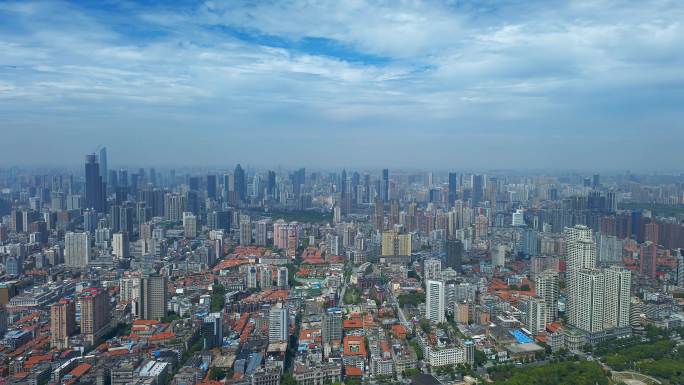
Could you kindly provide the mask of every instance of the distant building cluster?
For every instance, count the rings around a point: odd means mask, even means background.
[[[294,383],[315,385],[345,381],[435,381],[443,383],[467,383],[476,372],[486,377],[485,362],[525,364],[565,350],[575,352],[623,337],[647,335],[646,329],[683,327],[684,267],[684,183],[681,176],[598,175],[498,172],[485,173],[370,170],[263,170],[237,165],[228,169],[110,168],[106,147],[86,156],[82,171],[0,169],[0,383],[20,384],[209,385],[220,383],[242,385]]]

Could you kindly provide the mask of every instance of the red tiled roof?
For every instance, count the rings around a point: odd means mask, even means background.
[[[82,376],[86,373],[92,368],[92,365],[91,365],[87,363],[81,363],[69,373],[71,375],[78,378]]]
[[[345,372],[347,376],[352,376],[357,377],[362,376],[362,371],[360,368],[352,366],[349,366],[345,367]]]

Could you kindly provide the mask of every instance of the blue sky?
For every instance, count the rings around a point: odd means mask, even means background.
[[[0,1],[0,164],[75,164],[101,143],[109,146],[110,164],[140,165],[184,164],[213,166],[238,163],[269,166],[400,167],[445,169],[536,168],[661,171],[682,170],[682,144],[684,140],[684,1],[492,1],[232,1],[64,2]]]

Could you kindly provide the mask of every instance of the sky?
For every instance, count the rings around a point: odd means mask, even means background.
[[[74,165],[100,145],[107,145],[110,165],[179,165],[208,166],[242,164],[320,167],[373,167],[451,169],[542,169],[684,171],[684,1],[551,0],[345,1],[284,0],[280,1],[89,1],[55,2],[0,1],[0,165]]]

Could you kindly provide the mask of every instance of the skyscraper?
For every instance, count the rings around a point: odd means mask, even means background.
[[[273,279],[271,267],[270,265],[263,265],[265,266],[261,266],[260,273],[260,288],[263,290],[271,289],[273,285]]]
[[[546,314],[548,318],[548,322],[554,322],[558,317],[559,282],[557,271],[547,270],[537,275],[536,280],[536,292],[537,296],[543,298],[547,307],[547,311]]]
[[[424,261],[424,267],[423,272],[425,280],[437,280],[441,279],[441,262],[439,259],[429,258]]]
[[[153,320],[160,320],[166,315],[168,298],[167,289],[167,280],[166,276],[154,274],[150,274],[142,277],[140,283],[140,291],[138,309],[138,316],[140,319]]]
[[[221,312],[216,312],[206,315],[203,320],[201,333],[203,338],[203,348],[206,350],[221,346],[223,339],[223,321]]]
[[[181,222],[182,218],[182,214],[185,210],[185,206],[186,201],[185,197],[179,194],[175,193],[166,193],[164,196],[164,215],[165,219],[175,222]]]
[[[390,198],[389,189],[389,170],[387,169],[383,169],[382,171],[381,192],[381,197],[383,202],[386,203],[388,202]]]
[[[604,330],[604,315],[605,283],[605,276],[601,271],[591,268],[582,268],[575,273],[576,287],[575,298],[572,302],[574,316],[574,320],[571,324],[582,330],[591,333],[598,332]]]
[[[104,213],[106,204],[105,203],[106,194],[105,193],[105,184],[102,176],[100,173],[100,164],[99,166],[97,155],[93,154],[86,155],[85,172],[85,186],[86,194],[85,201],[86,207],[94,210],[99,213]]]
[[[206,178],[206,185],[207,197],[211,199],[217,199],[217,176],[214,174],[209,174]]]
[[[116,257],[121,258],[129,258],[129,240],[127,231],[120,233],[115,233],[112,239],[113,253]]]
[[[60,349],[66,349],[68,346],[68,338],[76,332],[76,321],[75,316],[76,310],[75,301],[64,298],[57,303],[51,306],[51,346]]]
[[[268,234],[269,220],[267,219],[263,219],[256,222],[255,240],[255,244],[259,246],[266,246],[268,238]]]
[[[427,319],[435,323],[441,323],[445,321],[445,295],[443,282],[434,280],[426,280],[426,306],[425,310]]]
[[[255,289],[258,287],[257,274],[257,270],[256,266],[252,265],[251,265],[247,267],[246,276],[246,287],[249,289]]]
[[[107,332],[111,316],[109,305],[109,296],[106,291],[99,288],[89,288],[83,290],[79,298],[80,300],[81,317],[80,321],[81,327],[81,334],[83,334],[85,339],[88,344],[94,344]]]
[[[184,212],[183,217],[182,224],[183,222],[184,236],[190,239],[197,237],[197,217],[192,213],[188,212]]]
[[[678,249],[675,254],[677,263],[675,282],[675,283],[679,288],[684,287],[684,253],[682,249]]]
[[[648,241],[640,245],[640,274],[644,276],[650,277],[652,279],[656,279],[657,265],[657,247],[655,243]]]
[[[400,234],[394,230],[384,231],[382,235],[382,256],[410,256],[412,251],[411,234]]]
[[[66,267],[82,268],[86,267],[90,260],[90,237],[88,233],[82,232],[79,233],[69,232],[65,234],[65,249],[64,258]]]
[[[577,276],[578,272],[582,269],[588,268],[593,269],[596,265],[596,248],[592,236],[591,228],[581,225],[570,228],[566,228],[564,232],[566,241],[566,278],[568,290],[568,317],[570,325],[577,325],[578,319],[578,314],[575,308],[575,303],[578,297],[579,282]]]
[[[245,215],[241,215],[240,220],[240,245],[244,246],[252,244],[252,231],[251,222],[249,216]]]
[[[504,267],[505,263],[506,253],[506,247],[503,243],[497,247],[496,251],[492,251],[492,266],[495,267],[500,267],[498,268]]]
[[[274,171],[269,170],[267,174],[266,189],[267,195],[271,198],[275,197],[276,179],[276,175]]]
[[[604,316],[604,329],[610,329],[629,326],[630,317],[631,283],[631,271],[619,266],[612,266],[602,271],[605,275],[605,293]]]
[[[323,315],[322,322],[322,338],[324,343],[329,343],[332,341],[342,341],[342,321],[343,317],[342,310],[336,307],[334,308],[328,308]]]
[[[528,330],[534,335],[545,329],[545,327],[548,322],[548,308],[544,299],[539,297],[527,297],[526,302],[527,307],[526,318],[526,325]]]
[[[374,205],[374,216],[373,220],[374,226],[377,231],[382,231],[384,228],[384,202],[380,197],[376,197]]]
[[[455,239],[448,239],[445,244],[446,248],[446,266],[453,269],[458,272],[460,272],[462,268],[463,247],[463,243],[459,240]]]
[[[99,152],[99,175],[101,176],[102,180],[102,181],[106,183],[106,179],[108,175],[107,149],[106,146],[102,146]]]
[[[287,341],[289,333],[288,332],[289,321],[288,310],[281,302],[271,307],[269,314],[269,343],[280,341]]]
[[[278,270],[277,282],[277,286],[282,289],[287,287],[289,286],[288,281],[289,271],[288,273],[288,268],[284,266],[281,266]]]
[[[346,215],[350,213],[351,209],[351,204],[352,200],[350,187],[352,187],[348,185],[348,182],[346,170],[343,169],[340,180],[339,193],[340,191],[340,206],[342,215]]]
[[[389,227],[392,228],[396,225],[400,224],[400,208],[398,200],[394,199],[390,201]]]
[[[448,201],[449,207],[453,206],[457,198],[458,179],[456,173],[450,172],[448,175]]]
[[[234,171],[234,184],[235,190],[239,203],[247,203],[247,182],[245,173],[243,169],[240,164],[237,164]]]
[[[484,192],[484,178],[482,175],[474,174],[471,177],[471,195],[472,199],[473,207],[477,206],[482,200]]]
[[[291,174],[290,175],[290,179],[295,197],[299,197],[301,194],[301,186],[305,184],[306,178],[306,172],[305,168],[301,168]]]

